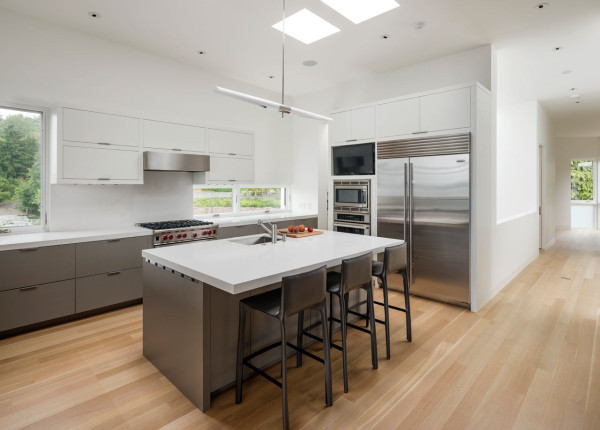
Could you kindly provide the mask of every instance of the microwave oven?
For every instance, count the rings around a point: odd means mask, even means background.
[[[359,209],[362,211],[368,210],[369,206],[369,181],[334,181],[333,192],[334,196],[334,206],[337,208],[344,208]]]

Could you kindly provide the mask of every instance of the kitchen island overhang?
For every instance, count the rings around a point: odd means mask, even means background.
[[[235,362],[238,322],[238,304],[241,299],[279,287],[282,277],[301,273],[325,265],[330,268],[340,265],[342,260],[369,252],[381,253],[386,247],[404,243],[400,240],[325,231],[323,235],[255,245],[239,244],[232,239],[188,244],[142,251],[144,278],[143,353],[187,398],[203,411],[209,410],[211,394],[231,385],[235,379]],[[254,351],[273,342],[278,336],[278,327],[263,316],[252,314],[248,326],[246,351]],[[268,354],[252,363],[258,367],[264,367],[277,361],[278,354],[275,349],[272,355]],[[290,335],[295,336],[295,324],[290,324]],[[310,324],[312,318],[306,318],[306,325]]]

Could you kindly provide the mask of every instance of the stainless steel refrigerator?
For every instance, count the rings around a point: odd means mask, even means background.
[[[404,239],[408,244],[410,293],[470,308],[469,266],[470,256],[470,177],[469,154],[470,134],[378,143],[377,178],[377,236]],[[389,282],[390,288],[402,290],[402,282]]]

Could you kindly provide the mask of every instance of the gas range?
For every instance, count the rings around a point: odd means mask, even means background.
[[[135,225],[153,230],[154,239],[153,242],[155,247],[159,246],[170,245],[201,240],[212,240],[217,239],[218,229],[218,225],[213,224],[212,222],[196,220],[176,220],[174,221],[166,221],[141,223]]]

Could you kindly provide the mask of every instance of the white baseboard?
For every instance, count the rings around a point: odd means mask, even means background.
[[[553,246],[556,242],[556,240],[557,239],[553,238],[545,245],[544,245],[542,249],[547,250]]]

